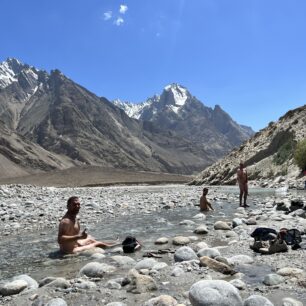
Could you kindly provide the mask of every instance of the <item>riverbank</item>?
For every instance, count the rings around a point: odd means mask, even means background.
[[[288,193],[275,194],[274,190],[255,188],[250,190],[249,209],[238,208],[237,187],[209,187],[209,197],[216,210],[205,214],[198,214],[198,204],[203,186],[168,185],[164,186],[130,186],[79,188],[34,187],[19,185],[7,185],[0,188],[1,203],[0,208],[0,233],[3,238],[1,244],[1,283],[8,283],[15,277],[21,274],[27,274],[43,286],[38,289],[33,281],[32,288],[27,287],[18,294],[1,297],[0,303],[7,305],[37,305],[49,302],[55,298],[61,298],[69,305],[106,305],[112,302],[119,302],[112,305],[143,305],[152,298],[167,294],[181,304],[190,306],[190,298],[188,292],[194,283],[201,280],[224,280],[239,290],[237,294],[242,301],[255,294],[267,297],[275,305],[283,305],[282,298],[290,297],[306,304],[306,280],[304,268],[305,258],[305,249],[269,255],[259,255],[248,248],[251,241],[250,234],[257,226],[268,226],[278,230],[282,227],[297,228],[302,232],[306,232],[305,206],[306,200],[305,193],[292,190]],[[59,257],[57,253],[56,236],[58,221],[65,212],[67,198],[73,195],[80,196],[82,204],[80,215],[82,228],[86,226],[98,239],[109,239],[119,235],[122,239],[127,234],[133,234],[143,242],[144,246],[141,251],[129,256],[122,254],[121,248],[112,249],[108,254],[99,249],[76,256]],[[97,262],[96,266],[91,268],[92,274],[81,270],[85,265],[92,262]],[[292,201],[298,199],[303,206],[291,212]],[[278,275],[273,277],[269,285],[263,283],[264,278],[270,274]],[[156,245],[156,240],[163,237],[167,243]],[[168,297],[165,305],[175,305],[172,299]],[[216,229],[218,220],[220,226],[227,229]],[[203,260],[204,254],[213,261]],[[159,257],[147,258],[148,253]],[[227,264],[226,268],[218,263]],[[156,305],[152,302],[145,305]],[[182,262],[182,257],[187,256]],[[185,238],[174,238],[180,236]]]

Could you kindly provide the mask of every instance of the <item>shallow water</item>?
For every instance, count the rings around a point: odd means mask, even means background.
[[[89,230],[87,231],[98,240],[106,240],[113,239],[118,236],[123,240],[125,236],[130,235],[136,236],[143,244],[143,251],[148,250],[157,249],[153,242],[161,236],[172,237],[177,235],[190,236],[194,236],[193,231],[199,224],[206,224],[208,228],[212,227],[213,223],[222,217],[229,221],[233,218],[238,203],[229,203],[218,199],[213,202],[216,211],[206,213],[207,219],[204,221],[191,218],[199,212],[199,208],[190,203],[188,207],[179,207],[170,210],[164,209],[159,212],[153,212],[145,214],[138,214],[114,217],[92,226],[80,223]],[[3,238],[1,242],[0,257],[0,279],[23,273],[29,274],[36,279],[41,279],[46,276],[52,276],[75,277],[76,272],[84,265],[84,257],[80,256],[70,256],[63,258],[58,255],[58,246],[56,242],[57,233],[56,229],[43,231],[38,235],[34,233],[19,234],[18,236]],[[141,188],[133,187],[129,190],[130,193],[159,192],[163,190],[169,191],[170,186],[142,186]],[[274,190],[262,189],[252,189],[250,201],[252,207],[252,199],[264,198],[274,194]],[[233,193],[237,194],[237,188],[233,187],[226,187],[221,189],[225,194]],[[192,220],[196,223],[191,226],[179,225],[180,221],[185,219]],[[212,246],[217,246],[223,244],[216,238]],[[164,248],[172,248],[167,244]],[[137,253],[131,256],[141,256]],[[251,277],[250,281],[255,281]],[[252,268],[251,274],[254,272]]]

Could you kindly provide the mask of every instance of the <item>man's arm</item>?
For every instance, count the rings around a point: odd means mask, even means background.
[[[62,220],[60,223],[59,227],[58,238],[58,243],[62,243],[75,241],[79,239],[86,239],[87,237],[86,229],[83,230],[83,232],[76,235],[69,235],[69,231],[71,227],[71,224],[69,220]]]
[[[207,205],[211,210],[215,210],[214,209],[209,201],[207,201]]]

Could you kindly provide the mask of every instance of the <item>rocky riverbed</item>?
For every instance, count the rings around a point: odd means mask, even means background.
[[[238,208],[238,191],[236,187],[209,187],[209,198],[216,210],[205,214],[199,213],[198,205],[202,187],[181,185],[77,188],[38,187],[19,185],[2,185],[0,189],[0,231],[1,235],[0,262],[0,305],[107,305],[111,306],[134,305],[231,305],[235,306],[244,305],[306,305],[306,278],[305,265],[306,245],[305,241],[306,227],[306,192],[302,191],[279,189],[277,193],[272,189],[250,188],[249,209]],[[144,244],[140,251],[129,255],[123,254],[121,246],[106,250],[95,249],[75,255],[63,256],[59,255],[56,240],[58,222],[65,212],[67,198],[76,194],[81,200],[80,223],[97,239],[112,239],[118,236],[122,239],[129,234],[136,236]],[[283,227],[299,229],[304,235],[301,249],[268,255],[263,255],[253,252],[249,246],[253,240],[249,235],[258,226],[267,226],[278,230]]]

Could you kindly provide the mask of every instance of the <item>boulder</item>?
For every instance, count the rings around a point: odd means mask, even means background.
[[[200,258],[200,265],[206,267],[208,267],[213,270],[219,272],[223,274],[229,274],[231,275],[235,273],[235,271],[229,266],[223,263],[206,256],[204,256]]]
[[[198,259],[198,257],[196,253],[189,247],[185,246],[183,246],[176,250],[174,254],[174,258],[175,262],[190,261],[188,260]]]
[[[251,264],[255,261],[254,260],[252,257],[245,255],[236,255],[234,256],[233,256],[229,258],[228,259],[229,263],[232,264],[236,265],[243,264]]]
[[[25,274],[21,274],[23,275],[14,276],[12,280],[22,280],[26,281],[28,285],[27,284],[27,289],[34,290],[38,288],[39,287],[38,282],[29,276]]]
[[[167,240],[169,239],[165,237],[162,237],[158,238],[155,242],[155,244],[159,245],[166,244],[167,244],[169,240]]]
[[[227,223],[223,221],[218,221],[214,223],[214,229],[217,230],[230,230],[232,229],[230,225]]]
[[[128,292],[137,293],[142,293],[149,292],[155,290],[157,290],[157,286],[153,278],[147,275],[142,275],[138,273],[136,269],[131,269],[129,272],[127,277],[129,281],[129,284],[127,290]]]
[[[113,266],[111,266],[104,263],[92,262],[91,262],[87,264],[82,268],[81,268],[80,272],[79,272],[81,276],[84,275],[88,276],[86,277],[91,277],[95,278],[96,277],[101,278],[107,273],[111,273],[115,271],[117,269]]]
[[[279,269],[276,273],[282,276],[296,277],[299,276],[303,275],[304,271],[302,269],[289,267],[286,267]]]
[[[292,298],[286,297],[288,298],[283,298],[282,302],[282,306],[303,306],[303,303],[299,301]]]
[[[279,284],[285,281],[283,277],[277,274],[272,274],[274,273],[270,274],[269,274],[265,276],[263,283],[268,286],[278,285]]]
[[[111,261],[112,260],[121,267],[125,268],[129,268],[133,267],[136,263],[135,260],[128,256],[115,255],[111,257]]]
[[[138,270],[145,269],[149,269],[149,270],[153,268],[153,266],[157,264],[157,261],[155,259],[151,258],[147,258],[145,259],[144,259],[140,261],[135,265],[135,269]]]
[[[190,243],[190,239],[188,237],[180,236],[176,236],[178,237],[174,237],[172,241],[173,244],[176,245],[186,245]]]
[[[194,233],[203,235],[204,234],[208,234],[208,230],[206,226],[205,225],[201,225],[195,229],[194,232]]]
[[[24,290],[26,287],[27,289],[28,283],[24,280],[15,280],[1,284],[0,285],[0,294],[4,296],[7,296],[17,294]]]
[[[239,291],[234,286],[227,282],[222,280],[202,280],[192,285],[189,292],[189,300],[193,306],[242,306],[242,300],[240,296]]]
[[[67,304],[65,300],[61,298],[54,298],[50,300],[46,305],[47,306],[67,306]]]

